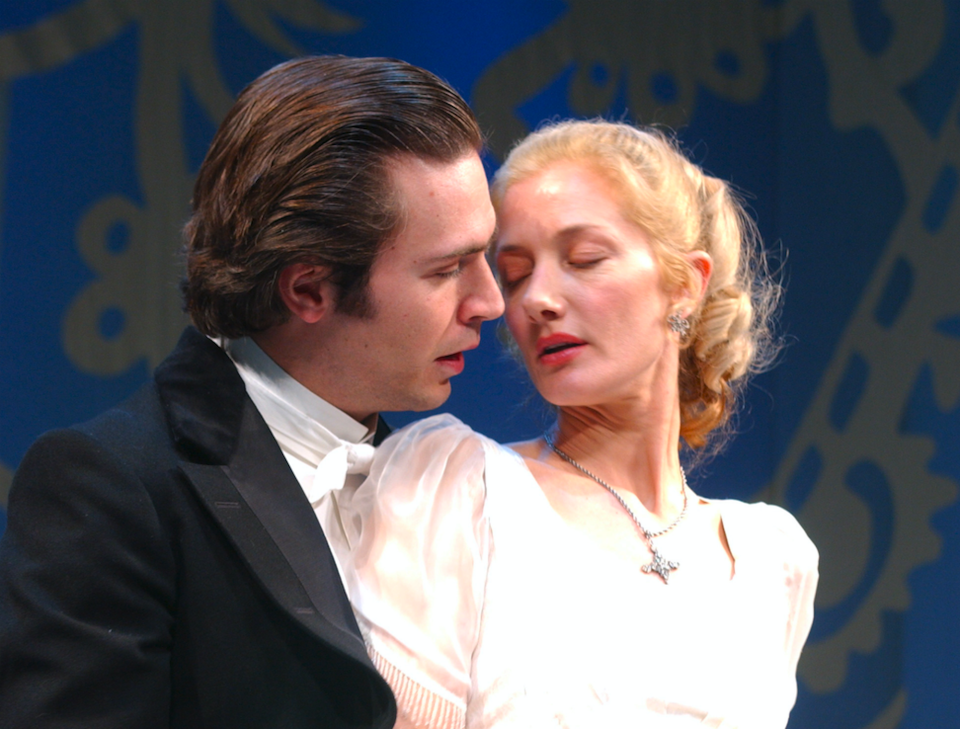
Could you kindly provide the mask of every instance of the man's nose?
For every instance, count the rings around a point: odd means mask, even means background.
[[[495,319],[503,314],[504,308],[503,298],[491,269],[485,258],[480,261],[477,274],[473,282],[472,289],[468,294],[464,302],[463,313],[463,319],[467,321],[483,321]]]

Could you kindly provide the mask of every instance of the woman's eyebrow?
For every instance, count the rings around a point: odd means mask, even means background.
[[[562,242],[566,242],[585,232],[594,231],[601,231],[605,230],[604,226],[588,223],[582,224],[574,224],[560,230],[553,234],[554,238]],[[510,252],[523,249],[524,245],[509,243],[502,243],[497,246],[497,253]]]

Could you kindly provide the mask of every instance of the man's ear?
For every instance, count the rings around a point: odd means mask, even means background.
[[[330,271],[328,266],[303,263],[296,263],[283,268],[278,279],[278,289],[281,297],[293,316],[308,324],[316,324],[335,304],[334,297],[336,293],[335,286],[329,281]]]

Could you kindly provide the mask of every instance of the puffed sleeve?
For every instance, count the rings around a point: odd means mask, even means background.
[[[759,561],[767,565],[770,585],[783,585],[787,610],[783,649],[790,675],[794,676],[801,651],[811,630],[814,614],[814,601],[819,575],[818,569],[819,557],[817,549],[795,517],[788,511],[778,506],[760,502],[741,505],[739,536],[747,537],[730,543],[736,555],[741,552],[755,562]]]
[[[785,727],[797,696],[796,667],[813,622],[814,600],[818,579],[818,551],[794,516],[781,507],[762,503],[747,504],[735,501],[722,502],[723,521],[728,542],[736,560],[738,599],[735,634],[744,650],[734,658],[737,672],[751,675],[756,688],[755,696],[739,718],[744,726]]]
[[[785,638],[785,651],[791,670],[795,672],[804,645],[811,630],[814,614],[814,601],[819,575],[818,569],[819,559],[818,550],[793,515],[779,507],[769,506],[771,522],[778,531],[783,541],[788,572],[787,583],[790,611]]]
[[[401,715],[416,726],[461,726],[471,682],[471,656],[478,640],[482,602],[492,543],[484,507],[485,440],[451,415],[440,415],[413,424],[392,435],[378,449],[369,477],[348,501],[340,500],[341,517],[352,547],[344,562],[348,592],[373,660],[396,693]]]

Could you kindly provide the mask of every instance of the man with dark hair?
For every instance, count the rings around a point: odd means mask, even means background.
[[[479,154],[482,137],[469,107],[447,84],[423,70],[395,60],[318,57],[290,61],[267,72],[245,89],[219,129],[198,175],[186,238],[185,304],[193,323],[147,385],[127,401],[84,425],[46,434],[25,455],[10,492],[7,530],[0,544],[0,727],[393,727],[396,711],[392,694],[368,659],[325,535],[340,529],[337,490],[355,483],[386,430],[378,411],[434,408],[446,400],[466,350],[478,346],[481,322],[499,316],[503,304],[484,255],[495,225]]]

